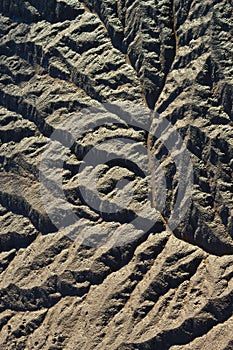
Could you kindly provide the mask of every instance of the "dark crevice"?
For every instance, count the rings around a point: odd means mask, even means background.
[[[5,207],[12,211],[13,213],[21,215],[28,217],[36,229],[40,232],[44,234],[52,233],[57,231],[57,228],[53,225],[51,221],[47,215],[41,213],[31,206],[23,197],[16,194],[10,194],[1,191],[0,194],[0,203]]]

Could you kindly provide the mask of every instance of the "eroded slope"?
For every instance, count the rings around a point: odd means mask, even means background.
[[[1,225],[0,236],[0,294],[0,340],[2,349],[119,349],[205,349],[218,343],[218,349],[232,349],[232,278],[233,274],[232,253],[232,152],[232,1],[133,1],[128,0],[88,1],[57,0],[43,1],[15,1],[5,0],[0,3],[0,139],[0,204]],[[80,194],[78,173],[86,152],[93,146],[98,148],[101,141],[123,137],[133,140],[135,147],[149,147],[166,170],[168,188],[166,209],[162,214],[167,220],[177,192],[176,172],[173,165],[174,160],[160,144],[160,140],[150,139],[145,129],[154,127],[149,111],[142,129],[125,123],[117,111],[103,111],[117,121],[118,127],[106,122],[96,130],[91,129],[79,139],[69,152],[63,168],[64,191],[73,211],[80,216],[79,231],[93,233],[93,243],[98,235],[112,235],[112,230],[121,237],[134,237],[117,247],[113,243],[100,247],[84,245],[81,239],[74,241],[69,238],[66,230],[57,231],[43,204],[40,194],[39,169],[41,157],[52,132],[75,113],[86,107],[102,108],[99,102],[128,103],[130,113],[140,119],[140,109],[147,106],[170,120],[186,141],[194,166],[194,183],[192,204],[185,218],[177,229],[172,233],[160,218],[149,231],[144,233],[131,220],[146,198],[147,184],[142,172],[130,162],[110,162],[101,169],[98,185],[99,191],[106,200],[118,199],[114,183],[124,178],[129,179],[136,190],[129,210],[118,215],[108,215],[89,207]],[[119,158],[134,152],[133,147],[118,148]],[[54,156],[55,163],[61,155],[58,151]],[[146,167],[147,156],[140,155]],[[85,190],[91,192],[90,184],[86,183]],[[49,196],[48,204],[55,199]]]

